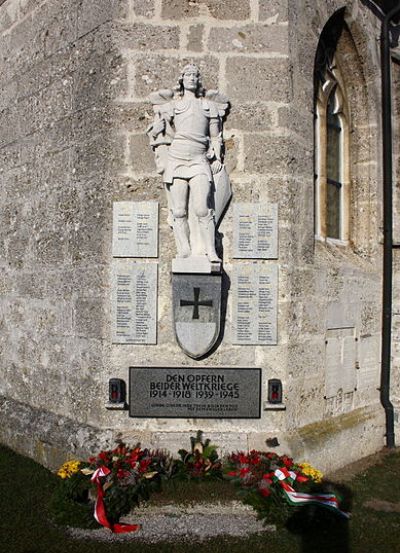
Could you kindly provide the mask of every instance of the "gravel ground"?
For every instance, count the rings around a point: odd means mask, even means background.
[[[175,541],[176,539],[199,542],[209,538],[223,535],[243,537],[253,534],[275,531],[275,525],[265,525],[256,519],[256,515],[252,508],[235,501],[228,504],[201,505],[197,504],[192,506],[166,505],[162,507],[154,506],[145,507],[137,510],[131,515],[120,521],[133,524],[141,524],[142,528],[136,532],[124,534],[114,534],[105,528],[93,530],[88,530],[73,528],[68,528],[68,533],[73,537],[79,539],[90,539],[108,542],[121,542],[135,540],[151,543],[162,541]]]

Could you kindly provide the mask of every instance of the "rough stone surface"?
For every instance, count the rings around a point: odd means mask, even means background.
[[[204,38],[204,24],[196,24],[198,25],[193,25],[189,27],[187,39],[187,50],[195,52],[200,52],[203,50],[204,46],[203,42]]]
[[[261,172],[265,170],[278,174],[283,172],[287,173],[294,172],[297,174],[308,174],[312,166],[312,150],[306,150],[302,144],[296,144],[290,137],[279,137],[268,135],[252,133],[245,136],[244,141],[244,162],[245,168],[248,172],[253,173]]]
[[[156,168],[153,154],[149,147],[145,148],[148,146],[148,140],[147,135],[141,134],[131,136],[130,141],[130,146],[131,162],[135,169],[136,173],[151,173],[156,171]]]
[[[274,59],[254,58],[246,56],[240,57],[228,57],[226,64],[226,71],[227,87],[229,91],[229,96],[233,102],[257,101],[270,101],[286,103],[290,101],[292,95],[291,86],[288,70],[289,66],[287,59]]]
[[[69,418],[44,410],[42,406],[36,408],[14,400],[0,397],[1,411],[1,441],[21,453],[30,455],[49,468],[58,469],[61,464],[68,459],[68,455],[74,454],[78,457],[83,457],[98,451],[102,447],[113,446],[113,433],[110,429],[101,431],[96,427],[88,426]],[[27,441],[26,437],[27,428],[30,429],[31,440]]]
[[[148,51],[149,44],[153,44],[155,49],[159,50],[166,49],[175,49],[179,47],[179,27],[174,25],[168,26],[151,25],[144,23],[137,23],[130,25],[126,24],[118,26],[118,42],[122,48]]]
[[[186,57],[180,58],[151,54],[152,55],[140,56],[135,57],[135,83],[134,92],[138,96],[147,98],[148,94],[153,91],[163,88],[172,88],[175,86],[181,71],[186,64],[193,62],[193,59]],[[213,56],[207,56],[196,61],[202,73],[203,85],[209,88],[218,87],[218,76],[219,62],[217,58]]]
[[[288,20],[288,6],[289,2],[286,0],[259,0],[259,17],[260,21],[264,21],[271,24],[279,23],[284,22]]]
[[[155,0],[133,0],[133,5],[132,3],[133,10],[135,15],[149,18],[153,16],[154,15],[155,7]]]
[[[241,27],[229,28],[224,28],[218,27],[211,29],[208,42],[208,46],[210,51],[220,52],[229,51],[248,53],[258,52],[267,53],[274,53],[283,55],[287,55],[288,51],[287,27],[274,26],[270,27],[260,24],[253,24]]]
[[[200,2],[189,0],[162,0],[162,6],[161,13],[163,18],[168,19],[183,19],[198,16],[199,14]]]
[[[212,17],[219,19],[240,20],[248,19],[250,15],[250,0],[228,0],[221,2],[218,0],[199,0],[207,6]]]

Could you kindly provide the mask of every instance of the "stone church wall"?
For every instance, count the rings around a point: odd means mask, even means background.
[[[1,107],[1,287],[1,394],[9,399],[2,405],[2,441],[49,464],[66,451],[101,443],[103,434],[93,432],[89,425],[99,426],[99,398],[103,398],[107,356],[103,352],[106,327],[108,276],[106,226],[111,203],[110,169],[121,162],[121,148],[113,143],[111,128],[110,98],[118,92],[111,82],[120,61],[120,53],[112,46],[110,26],[113,2],[39,1],[8,0],[0,7]],[[83,429],[81,433],[68,431],[66,420],[79,422]],[[12,400],[24,403],[23,408],[13,404]]]
[[[348,30],[340,44],[352,118],[351,242],[346,246],[318,243],[314,237],[314,190],[313,71],[315,52],[323,25],[342,3],[333,1],[215,0],[103,0],[31,2],[27,0],[7,0],[0,8],[1,120],[1,235],[0,288],[2,397],[0,440],[52,466],[70,451],[80,455],[112,441],[119,432],[130,441],[178,450],[199,427],[226,450],[241,448],[265,448],[265,439],[277,436],[283,450],[318,463],[323,468],[334,468],[379,449],[383,445],[384,419],[378,393],[381,277],[381,223],[379,107],[379,57],[375,40],[380,30],[359,2],[347,2]],[[225,126],[226,160],[236,202],[279,203],[279,261],[278,346],[239,346],[231,343],[232,293],[229,297],[222,343],[207,359],[193,363],[176,344],[172,325],[170,267],[175,248],[167,222],[166,201],[145,132],[153,113],[147,97],[152,90],[174,86],[180,70],[189,60],[199,65],[206,88],[218,88],[229,96],[232,107]],[[198,420],[131,419],[125,411],[106,411],[108,378],[127,378],[129,365],[262,367],[262,405],[266,398],[267,379],[282,379],[286,411],[262,411],[261,420]],[[158,345],[111,345],[112,202],[125,200],[160,202],[158,309]],[[353,328],[357,389],[326,398],[327,344],[335,331]],[[234,266],[232,205],[222,224],[226,292]]]

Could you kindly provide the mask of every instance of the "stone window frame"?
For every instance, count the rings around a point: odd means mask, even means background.
[[[315,239],[321,242],[342,246],[348,246],[350,239],[349,232],[350,220],[350,116],[343,78],[337,59],[336,54],[326,68],[323,82],[319,84],[315,102]],[[340,229],[338,238],[328,236],[327,231],[327,144],[327,116],[328,100],[334,90],[335,112],[339,118],[341,127],[340,146],[340,180],[341,184],[340,193]]]

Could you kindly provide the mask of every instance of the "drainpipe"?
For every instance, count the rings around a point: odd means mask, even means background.
[[[383,255],[383,298],[381,372],[380,399],[385,411],[386,421],[386,444],[388,448],[395,448],[394,419],[394,409],[390,399],[391,338],[392,314],[393,242],[393,203],[392,130],[391,83],[391,66],[390,47],[389,26],[393,16],[400,12],[400,4],[386,14],[382,23],[381,46],[382,96],[382,120],[383,142],[383,216],[384,232]]]

